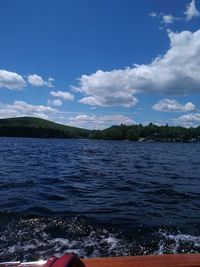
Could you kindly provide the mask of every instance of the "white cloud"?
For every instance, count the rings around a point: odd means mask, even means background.
[[[94,96],[86,97],[83,98],[78,102],[94,106],[100,106],[104,107],[109,106],[119,106],[130,107],[136,105],[136,103],[139,101],[134,96],[128,93],[124,92],[116,92],[112,93],[112,95],[107,94],[105,95],[99,95],[95,97]]]
[[[49,99],[47,102],[48,105],[59,106],[63,105],[63,103],[61,99],[57,99],[51,100]]]
[[[130,87],[130,82],[127,76],[130,70],[129,68],[125,70],[114,70],[110,72],[105,72],[100,70],[93,74],[89,76],[83,74],[80,79],[79,87],[73,87],[75,90],[88,95],[80,100],[81,103],[83,103],[95,106],[120,106],[129,107],[134,105],[137,103],[137,99],[132,95],[133,91]]]
[[[157,13],[153,12],[149,13],[149,17],[150,16],[154,18],[158,16]]]
[[[48,81],[44,81],[42,77],[36,74],[32,74],[34,75],[29,75],[28,78],[28,83],[29,83],[33,86],[40,87],[45,86],[49,87],[53,87],[53,84],[52,84],[54,80],[54,79],[50,77],[49,76]]]
[[[170,41],[170,48],[162,57],[158,57],[148,65],[134,65],[134,67],[121,70],[104,71],[98,70],[97,72],[90,75],[82,75],[79,80],[79,85],[72,88],[84,95],[84,97],[79,101],[90,105],[103,106],[123,106],[127,107],[135,105],[137,101],[134,94],[141,93],[148,93],[153,92],[165,95],[182,95],[200,92],[200,59],[199,55],[200,47],[200,29],[195,32],[185,31],[178,33],[176,33],[169,31],[168,34]]]
[[[4,70],[0,70],[0,88],[6,88],[12,90],[22,90],[26,85],[26,83],[22,76],[14,72],[12,72]]]
[[[193,0],[188,4],[186,5],[186,9],[184,13],[185,17],[174,17],[173,15],[169,14],[166,15],[162,13],[156,14],[158,13],[153,12],[148,14],[150,17],[155,18],[161,19],[161,22],[165,24],[170,24],[174,23],[174,21],[178,20],[182,20],[186,19],[186,21],[188,21],[196,17],[198,17],[200,16],[200,12],[198,11],[196,7],[195,0]]]
[[[71,93],[63,91],[56,91],[58,92],[54,91],[51,91],[50,94],[55,97],[62,98],[64,100],[68,100],[72,101],[74,99],[74,95],[71,94]]]
[[[27,84],[23,77],[17,73],[4,70],[0,70],[0,88],[6,88],[12,90],[22,90]],[[52,84],[54,80],[53,78],[49,77],[47,81],[44,81],[42,77],[36,74],[32,74],[34,75],[30,75],[27,77],[28,83],[32,85],[33,86],[39,87],[42,86],[53,87],[53,84]]]
[[[87,104],[93,106],[102,106],[101,102],[98,101],[95,97],[91,96],[89,97],[85,97],[78,101],[81,103]]]
[[[109,115],[101,116],[91,115],[81,114],[83,115],[79,115],[69,118],[67,122],[65,123],[68,125],[84,128],[91,129],[104,129],[113,125],[118,125],[123,124],[130,125],[135,123],[132,119],[127,116],[121,115],[120,114],[116,115]]]
[[[166,24],[171,24],[175,21],[174,20],[178,19],[174,17],[170,14],[168,15],[163,15],[163,22]]]
[[[178,17],[174,17],[174,16],[170,14],[166,14],[166,15],[162,13],[156,14],[158,13],[153,12],[148,15],[152,17],[152,18],[156,18],[160,19],[162,23],[167,24],[173,24],[174,22],[174,21],[182,19]]]
[[[186,11],[184,13],[186,17],[187,22],[188,21],[194,18],[195,17],[199,17],[200,15],[200,13],[197,9],[195,4],[195,0],[192,0],[186,7]]]
[[[171,120],[175,123],[175,124],[180,126],[187,127],[195,127],[200,125],[200,113],[193,113],[195,114],[191,114],[183,115],[177,118]]]
[[[152,107],[155,111],[162,112],[189,112],[195,110],[195,105],[193,103],[189,102],[184,105],[182,105],[175,100],[173,99],[165,99],[161,100]]]
[[[6,104],[0,104],[0,118],[18,117],[25,116],[39,117],[42,118],[47,119],[50,117],[48,116],[58,112],[57,110],[48,106],[38,105],[32,105],[22,101],[14,101],[14,103],[5,105]]]

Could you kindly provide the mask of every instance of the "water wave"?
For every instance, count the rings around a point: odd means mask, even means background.
[[[88,140],[64,140],[0,138],[0,191],[0,260],[35,260],[55,254],[59,255],[72,250],[85,257],[174,253],[200,252],[199,238],[200,234],[200,157],[200,146],[196,144],[143,143]]]

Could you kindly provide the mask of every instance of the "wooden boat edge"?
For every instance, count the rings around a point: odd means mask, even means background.
[[[85,262],[86,267],[140,267],[195,267],[200,266],[200,254],[174,254],[172,255],[166,254],[162,255],[158,255],[142,256],[127,256],[117,257],[99,258],[95,258],[83,259],[84,264]]]

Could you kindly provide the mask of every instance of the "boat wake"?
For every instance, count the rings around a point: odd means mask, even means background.
[[[82,257],[104,257],[111,256],[134,255],[162,254],[167,253],[195,253],[200,252],[200,236],[186,233],[181,233],[180,229],[169,227],[135,227],[124,232],[123,227],[104,227],[90,224],[78,217],[74,217],[66,219],[55,217],[42,217],[34,216],[24,217],[11,213],[1,213],[0,238],[0,261],[32,261],[40,259],[46,259],[52,255],[59,256],[67,252],[75,252]]]

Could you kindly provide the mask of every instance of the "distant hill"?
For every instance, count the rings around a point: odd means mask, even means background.
[[[37,118],[31,117],[19,117],[17,118],[0,119],[0,136],[13,137],[28,137],[51,138],[88,138],[89,135],[91,131],[89,130],[84,129],[75,127],[67,126],[49,121],[44,119]]]
[[[135,125],[115,125],[103,130],[89,130],[75,127],[67,126],[42,119],[38,118],[30,117],[21,117],[19,118],[0,119],[0,136],[11,137],[22,137],[45,138],[88,138],[92,139],[115,140],[123,140],[136,141],[149,142],[153,141],[162,142],[196,142],[200,143],[200,126],[196,128],[186,128],[178,126],[168,126],[168,123],[164,126],[158,126],[151,123],[146,126],[141,125],[143,124]]]

